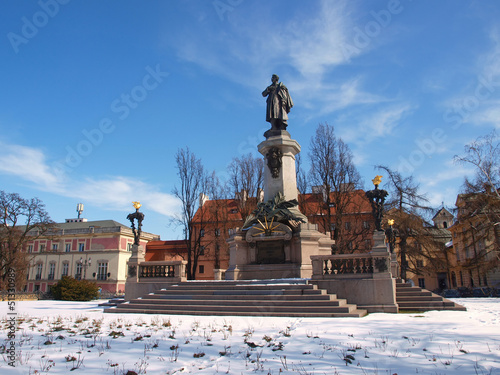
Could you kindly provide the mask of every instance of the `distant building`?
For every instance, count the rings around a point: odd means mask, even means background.
[[[131,247],[134,241],[132,230],[127,226],[112,220],[88,221],[82,217],[74,219],[67,219],[65,223],[57,223],[53,229],[44,236],[27,243],[26,251],[32,256],[28,273],[26,290],[30,292],[37,291],[45,292],[63,276],[71,276],[77,279],[84,279],[94,281],[104,291],[112,293],[123,293],[125,285],[127,262],[131,254]],[[141,237],[141,245],[145,248],[148,241],[160,239],[158,235],[142,232]]]
[[[451,228],[454,259],[454,265],[451,276],[452,282],[452,287],[465,287],[469,288],[484,287],[500,288],[500,208],[498,200],[492,194],[493,200],[488,201],[488,196],[484,194],[458,194],[456,203],[458,211],[457,220]]]
[[[415,241],[411,241],[408,245],[417,251],[410,251],[411,254],[407,254],[408,269],[407,274],[406,281],[410,280],[416,285],[429,290],[447,289],[452,288],[452,283],[451,274],[454,263],[452,257],[451,241],[452,237],[449,227],[452,226],[454,216],[448,210],[443,207],[436,213],[432,219],[434,226],[422,228],[426,236],[430,236],[428,241],[422,241],[426,244],[415,247]],[[400,249],[397,243],[396,251],[400,260]]]

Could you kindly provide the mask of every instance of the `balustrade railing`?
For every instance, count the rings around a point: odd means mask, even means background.
[[[140,265],[140,275],[139,273],[140,278],[154,278],[158,277],[167,278],[171,278],[175,277],[175,265]]]
[[[389,255],[376,255],[369,253],[365,254],[348,254],[317,256],[311,256],[313,271],[313,278],[334,278],[337,276],[342,277],[343,275],[358,276],[360,277],[372,275],[376,273],[386,272],[389,268]]]

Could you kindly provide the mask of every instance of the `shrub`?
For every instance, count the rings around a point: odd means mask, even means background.
[[[72,277],[67,276],[63,276],[61,280],[50,289],[55,299],[59,300],[76,301],[89,301],[98,297],[99,293],[99,287],[94,283],[87,280],[77,280]]]

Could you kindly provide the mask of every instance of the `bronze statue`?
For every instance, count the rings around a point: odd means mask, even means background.
[[[287,126],[288,114],[293,106],[293,102],[285,85],[279,81],[279,77],[275,74],[272,75],[272,84],[265,89],[262,93],[263,97],[267,97],[266,101],[267,105],[266,112],[266,121],[271,123],[271,130],[286,130]]]

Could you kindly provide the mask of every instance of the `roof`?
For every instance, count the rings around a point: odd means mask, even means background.
[[[113,220],[100,220],[96,221],[75,222],[55,223],[55,227],[62,229],[85,229],[90,227],[99,228],[120,227],[124,227],[129,228],[129,226],[125,225]]]
[[[203,206],[203,211],[200,207],[193,218],[194,222],[201,222],[203,213],[217,210],[225,210],[225,214],[220,216],[227,216],[227,221],[232,222],[242,221],[244,219],[239,210],[239,201],[235,198],[230,199],[206,200]],[[372,213],[372,209],[371,204],[363,190],[355,190],[350,192],[340,194],[348,194],[352,195],[349,199],[347,208],[345,214]],[[320,201],[318,198],[319,194],[310,193],[306,194],[299,194],[299,200],[301,205],[304,204],[308,206],[308,212],[320,212],[319,207]],[[248,198],[249,204],[255,204],[256,198]],[[330,196],[333,202],[337,192],[331,192]],[[331,212],[335,213],[335,207],[331,207]],[[205,221],[212,221],[208,218],[205,218]]]
[[[453,218],[455,216],[448,211],[448,210],[443,207],[436,213],[432,219],[433,221],[436,217],[441,216],[445,216],[445,215]]]

